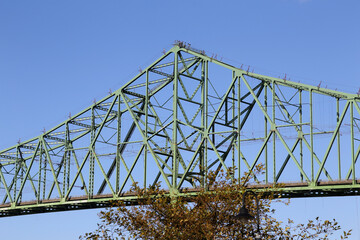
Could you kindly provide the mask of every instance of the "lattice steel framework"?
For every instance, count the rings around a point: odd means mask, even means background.
[[[4,216],[88,208],[105,207],[112,199],[121,199],[130,204],[136,204],[136,197],[129,193],[130,186],[136,182],[145,187],[159,182],[171,194],[196,194],[196,189],[207,187],[204,180],[210,170],[215,171],[235,169],[234,178],[240,178],[248,171],[247,178],[257,164],[265,165],[265,174],[256,177],[248,187],[260,189],[282,182],[283,195],[287,197],[323,195],[357,195],[359,186],[357,166],[360,150],[360,119],[359,96],[326,89],[253,73],[230,65],[206,55],[204,51],[199,51],[180,42],[170,50],[118,90],[50,130],[41,135],[0,152],[0,215]]]

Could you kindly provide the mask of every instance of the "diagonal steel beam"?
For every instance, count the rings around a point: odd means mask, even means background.
[[[317,174],[315,178],[315,182],[318,182],[321,172],[322,171],[327,160],[331,149],[336,138],[337,136],[338,138],[338,133],[344,119],[346,113],[349,107],[350,103],[349,101],[348,101],[345,106],[339,120],[332,136],[330,140],[330,142],[325,153],[319,169]]]

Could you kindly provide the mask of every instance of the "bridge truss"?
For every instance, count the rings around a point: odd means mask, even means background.
[[[110,200],[122,200],[135,205],[137,198],[128,191],[135,182],[144,187],[158,183],[172,194],[184,195],[196,193],[196,189],[207,188],[205,179],[208,172],[235,169],[234,178],[249,178],[256,165],[261,163],[265,168],[265,174],[253,177],[247,187],[260,190],[279,183],[284,197],[328,196],[355,195],[359,194],[358,160],[360,151],[360,117],[359,96],[258,74],[232,66],[208,56],[204,52],[189,47],[180,42],[121,88],[50,130],[34,138],[7,149],[0,151],[0,216],[4,216],[103,207],[108,205]]]

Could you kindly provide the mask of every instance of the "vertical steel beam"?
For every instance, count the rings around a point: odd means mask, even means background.
[[[206,70],[205,61],[201,61],[201,83],[200,81],[201,89],[201,104],[200,108],[201,114],[201,127],[204,127],[206,118],[205,103],[207,100],[205,92],[206,92],[205,86],[206,78]],[[205,171],[204,166],[205,153],[206,149],[205,147],[205,143],[204,142],[204,146],[200,145],[199,156],[199,172],[205,174],[201,174],[200,179],[201,177],[201,186],[205,187],[206,183],[206,181],[207,171]],[[204,129],[204,131],[200,132],[202,141],[205,139],[205,128]],[[195,160],[195,156],[194,156],[192,160]],[[190,163],[193,164],[193,162]]]
[[[351,132],[351,158],[352,164],[351,162],[352,168],[352,178],[353,184],[356,184],[355,169],[355,159],[354,142],[354,107],[354,103],[353,99],[350,103],[350,118],[351,124],[350,122]]]
[[[265,182],[267,185],[268,181],[268,144],[266,144],[265,149]],[[267,83],[265,83],[264,90],[264,109],[267,114],[268,111],[268,92],[267,94],[268,87]],[[264,115],[264,138],[267,139],[268,133],[267,126],[268,124],[267,119]]]
[[[312,185],[315,185],[314,178],[314,151],[313,128],[313,95],[312,88],[309,92],[310,110],[310,136],[311,154],[311,181]]]
[[[148,141],[148,107],[150,102],[149,95],[149,72],[150,71],[146,70],[146,79],[145,92],[146,90],[145,97],[145,104],[144,108],[145,114],[145,133],[146,141]],[[147,144],[145,144],[144,149],[144,161],[143,182],[143,186],[145,190],[147,187],[147,156],[148,148]]]
[[[46,155],[44,156],[43,167],[44,171],[43,172],[43,192],[42,199],[45,199],[46,195],[46,190],[47,174],[47,162]],[[42,145],[41,146],[41,155],[43,155],[44,151]]]
[[[298,132],[298,136],[300,143],[300,164],[302,169],[303,167],[303,123],[303,115],[302,96],[302,90],[299,90],[299,119],[300,127],[299,125],[300,131]],[[300,172],[301,182],[302,182],[304,178],[304,177]]]
[[[202,126],[201,127],[203,128],[205,141],[204,142],[204,154],[203,165],[202,167],[205,174],[204,179],[204,187],[207,189],[206,183],[207,185],[208,167],[208,142],[207,138],[209,133],[208,126],[208,100],[209,102],[208,96],[209,86],[208,65],[208,61],[203,61],[205,73],[203,81],[204,89],[203,105],[204,109],[204,121]]]
[[[120,182],[120,163],[121,145],[121,115],[122,117],[121,108],[121,103],[119,95],[116,96],[118,104],[117,109],[117,138],[116,151],[115,166],[116,176],[115,191],[118,192],[119,192]],[[111,173],[110,175],[108,171],[107,175],[110,179]],[[110,167],[110,170],[113,165],[113,163]]]
[[[43,155],[42,146],[40,146],[39,152],[40,150],[39,157],[39,163],[38,161],[39,166],[38,175],[38,188],[37,192],[38,192],[37,196],[37,200],[38,204],[40,202],[41,190],[42,173],[42,160],[43,162],[42,155]]]
[[[94,172],[95,158],[92,153],[91,150],[93,147],[95,152],[95,146],[92,146],[90,147],[89,148],[89,152],[90,156],[89,161],[89,182],[88,186],[89,186],[88,193],[88,197],[90,200],[93,196],[94,190]],[[95,142],[94,142],[96,130],[95,123],[95,102],[91,109],[91,132],[90,139],[91,145],[93,144],[95,145]]]
[[[340,139],[340,131],[338,131],[337,136],[337,145],[338,161],[338,177],[340,181],[341,179],[341,156]],[[339,98],[336,98],[336,116],[337,124],[340,120],[339,103]]]
[[[276,111],[276,107],[275,109],[276,104],[275,95],[276,95],[275,90],[275,83],[273,80],[272,85],[272,116],[271,131],[275,131],[275,127],[276,115],[275,117]],[[276,183],[276,177],[277,173],[276,168],[276,134],[273,134],[273,139],[272,137],[273,145],[273,150],[272,148],[273,156],[273,182]]]
[[[178,162],[179,164],[178,157],[177,135],[178,129],[178,77],[179,74],[178,69],[178,59],[179,51],[174,52],[174,70],[173,91],[173,121],[172,148],[172,153],[173,157],[172,166],[172,189],[175,189],[177,185],[178,171]]]

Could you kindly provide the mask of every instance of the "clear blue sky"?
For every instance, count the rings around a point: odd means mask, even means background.
[[[273,0],[223,1],[136,1],[52,0],[12,1],[0,0],[0,106],[1,110],[0,127],[0,149],[12,146],[20,139],[25,140],[39,135],[44,128],[48,129],[66,119],[70,112],[74,114],[107,94],[109,89],[116,90],[138,73],[139,67],[145,67],[162,54],[163,49],[169,49],[175,39],[190,42],[194,47],[218,54],[223,60],[236,65],[246,64],[252,66],[256,72],[277,76],[287,74],[293,80],[315,85],[321,81],[330,88],[352,93],[356,93],[360,87],[360,2],[356,0]],[[0,218],[1,239],[76,239],[79,235],[96,227],[98,210],[90,210],[4,218]],[[360,239],[359,207],[360,198],[356,197],[297,199],[288,208],[278,207],[279,216],[293,218],[300,221],[312,217],[335,218],[345,227],[354,229],[353,239]]]

